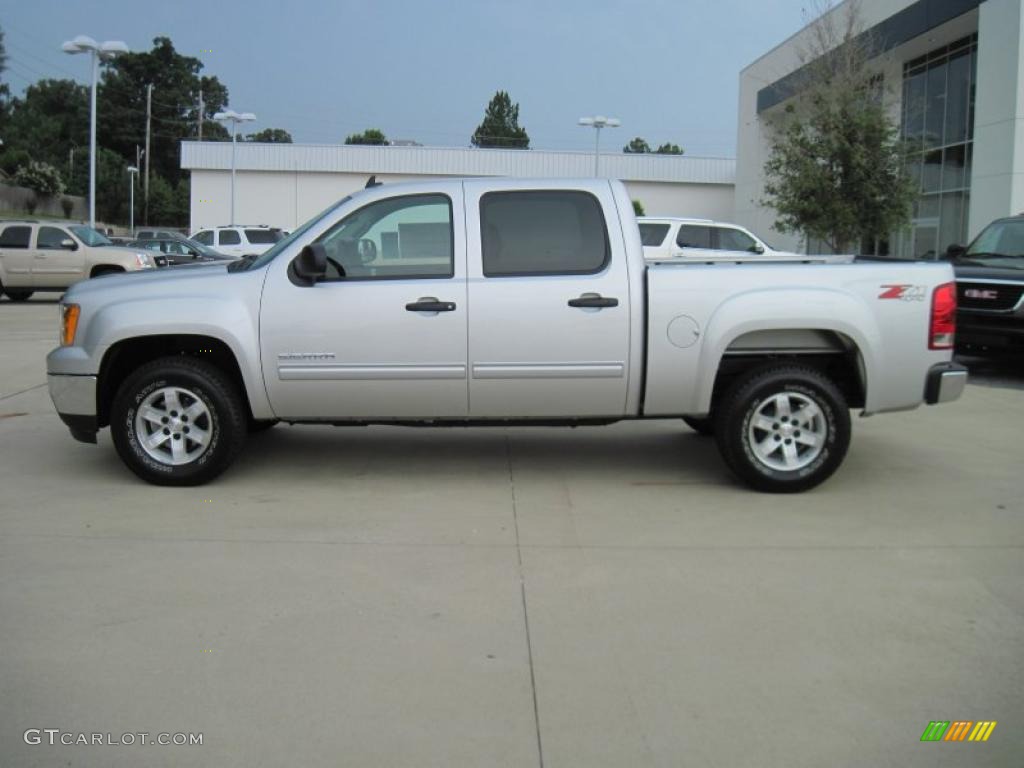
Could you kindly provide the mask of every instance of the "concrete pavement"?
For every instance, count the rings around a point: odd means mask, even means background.
[[[43,357],[56,337],[56,305],[2,300],[0,316],[0,765],[152,766],[624,766],[1017,765],[1024,750],[1024,485],[1018,457],[1024,397],[1003,386],[970,386],[962,402],[855,421],[852,451],[840,472],[818,490],[797,496],[761,496],[737,486],[709,442],[675,421],[627,423],[602,428],[438,430],[280,427],[253,438],[239,463],[214,484],[197,489],[159,489],[142,484],[120,464],[105,431],[96,447],[73,442],[54,414],[45,389]],[[23,743],[29,727],[73,733],[203,732],[202,746],[67,746]],[[999,722],[986,744],[920,743],[929,720],[983,720]]]

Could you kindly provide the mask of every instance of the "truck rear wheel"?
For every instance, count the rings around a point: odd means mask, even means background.
[[[111,432],[118,454],[131,470],[141,478],[157,485],[186,486],[202,484],[216,477],[232,463],[243,447],[247,432],[247,411],[234,385],[221,370],[205,362],[186,357],[165,357],[142,366],[124,381],[114,399],[111,411]]]
[[[832,475],[842,462],[848,449],[851,431],[848,406],[842,394],[832,381],[815,369],[796,365],[774,365],[755,369],[734,382],[724,397],[717,411],[715,434],[719,450],[727,465],[745,483],[759,490],[771,492],[798,492],[814,487]]]

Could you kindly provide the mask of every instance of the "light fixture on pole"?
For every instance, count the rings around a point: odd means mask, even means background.
[[[243,122],[256,121],[256,116],[252,113],[238,113],[231,110],[225,110],[214,115],[214,119],[223,122],[230,122],[232,127],[231,177],[231,207],[230,224],[235,225],[235,186],[236,164],[236,139],[237,127],[239,123]]]
[[[593,127],[595,131],[595,177],[599,176],[599,146],[601,129],[607,127],[618,127],[622,124],[618,118],[610,118],[600,115],[590,117],[584,117],[579,119],[578,124],[581,126]]]
[[[99,43],[87,36],[81,35],[62,44],[62,50],[70,55],[88,53],[91,57],[91,97],[90,120],[90,164],[89,187],[89,207],[90,227],[95,227],[96,142],[96,98],[99,67],[99,62],[109,60],[119,53],[126,53],[130,50],[123,41],[107,41]]]
[[[134,188],[135,178],[140,170],[135,166],[128,166],[126,170],[129,174],[130,182],[130,207],[129,236],[134,240]]]

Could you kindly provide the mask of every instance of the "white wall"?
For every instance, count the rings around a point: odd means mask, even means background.
[[[1020,0],[987,0],[980,5],[978,63],[978,77],[968,238],[972,238],[992,219],[1024,212],[1024,41],[1024,14]]]
[[[328,173],[285,171],[238,171],[236,177],[236,223],[265,224],[291,230],[345,196],[363,188],[368,178],[366,173]],[[648,214],[702,217],[732,220],[734,192],[731,184],[699,184],[664,182],[625,182],[630,196],[642,202]],[[191,178],[191,214],[190,231],[230,223],[230,171],[193,170]],[[417,175],[378,174],[376,179],[384,183],[421,180],[428,177]]]

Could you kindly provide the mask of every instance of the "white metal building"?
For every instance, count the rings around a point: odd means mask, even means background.
[[[264,224],[292,229],[344,196],[363,187],[371,174],[384,183],[435,177],[470,176],[561,177],[593,177],[594,153],[404,146],[364,146],[238,143],[236,150],[236,221],[248,224]],[[624,180],[632,198],[640,201],[648,215],[688,216],[729,220],[733,216],[735,163],[734,159],[622,154],[601,154],[600,174]],[[231,143],[221,142],[182,142],[182,167],[191,171],[191,230],[230,223],[230,193]]]
[[[859,11],[867,31],[883,49],[878,59],[885,99],[905,138],[920,142],[924,149],[913,157],[910,168],[920,186],[911,230],[895,234],[887,244],[890,254],[932,258],[953,243],[965,243],[992,219],[1024,211],[1024,13],[1021,0],[859,0]],[[736,186],[736,220],[767,236],[775,220],[774,211],[758,205],[763,196],[763,168],[769,152],[768,136],[770,117],[799,90],[800,50],[805,50],[810,31],[806,27],[741,71]],[[799,238],[770,234],[779,247],[799,248]],[[831,12],[844,14],[851,0],[847,0]]]

